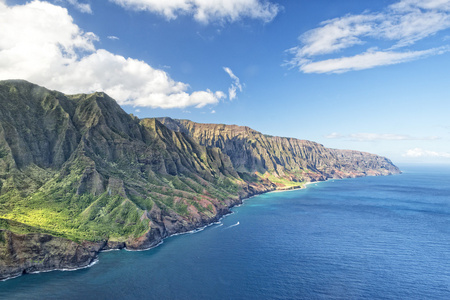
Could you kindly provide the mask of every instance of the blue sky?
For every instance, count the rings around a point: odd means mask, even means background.
[[[387,156],[397,163],[418,162],[450,163],[450,88],[450,0],[412,0],[380,1],[345,0],[285,1],[243,0],[72,0],[26,1],[0,0],[0,79],[22,78],[47,87],[69,93],[105,91],[117,100],[126,111],[142,118],[165,116],[188,119],[198,122],[246,125],[267,134],[313,140],[328,147],[366,151]]]

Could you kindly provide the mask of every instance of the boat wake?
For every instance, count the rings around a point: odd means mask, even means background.
[[[227,229],[240,225],[239,221],[235,224],[231,225],[224,229]]]

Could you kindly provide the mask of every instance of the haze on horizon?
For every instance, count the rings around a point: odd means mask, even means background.
[[[151,0],[54,0],[44,1],[0,0],[0,79],[23,79],[67,93],[104,91],[117,100],[126,111],[142,118],[166,116],[202,122],[245,125],[267,134],[312,140],[333,148],[361,150],[389,157],[395,163],[450,163],[450,126],[448,119],[450,92],[448,88],[450,77],[450,0],[341,1],[323,0],[311,1],[239,0],[219,1],[185,0],[173,1]]]

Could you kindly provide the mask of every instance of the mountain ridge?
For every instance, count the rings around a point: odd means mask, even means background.
[[[126,113],[114,100],[104,93],[68,95],[47,89],[22,80],[0,81],[0,279],[27,273],[52,269],[73,268],[89,265],[101,250],[127,248],[133,250],[153,247],[170,235],[190,231],[216,221],[245,197],[269,191],[301,187],[305,182],[333,178],[395,174],[400,172],[389,160],[371,154],[367,163],[368,154],[350,155],[338,150],[330,150],[314,142],[295,140],[292,146],[287,138],[268,137],[248,127],[222,125],[222,135],[207,130],[203,132],[188,129],[200,123],[179,123],[175,121],[152,119],[139,119]],[[175,125],[179,126],[178,130],[170,129]]]
[[[313,170],[323,174],[322,180],[333,178],[354,177],[368,175],[386,175],[390,173],[400,171],[387,159],[370,153],[352,150],[329,149],[318,143],[299,139],[265,135],[251,128],[234,125],[196,123],[189,120],[177,120],[169,118],[159,118],[159,120],[170,129],[183,132],[194,138],[202,145],[209,147],[217,147],[230,156],[234,166],[237,170],[249,172],[258,172],[262,173],[269,172],[278,177],[288,177],[297,181],[307,181],[313,179],[304,174],[306,170]],[[357,163],[366,163],[373,166],[365,166],[355,167],[350,163],[353,159]],[[334,168],[334,170],[327,170],[327,168]],[[359,156],[359,160],[354,158]],[[241,154],[244,149],[244,155]]]

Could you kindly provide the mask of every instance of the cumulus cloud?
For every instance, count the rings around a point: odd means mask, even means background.
[[[263,0],[169,0],[109,0],[125,8],[129,9],[152,12],[162,15],[169,20],[174,19],[179,15],[192,15],[196,21],[203,23],[208,23],[216,21],[223,22],[234,22],[243,18],[259,19],[265,22],[270,22],[276,16],[280,9],[279,5]]]
[[[230,100],[234,100],[235,99],[237,94],[237,90],[240,90],[238,91],[242,92],[242,86],[240,82],[240,79],[234,74],[230,68],[226,67],[223,67],[224,71],[228,74],[233,81],[233,82],[229,88],[228,90],[229,94],[228,96]]]
[[[189,106],[202,107],[209,104],[214,104],[227,95],[220,91],[214,92],[209,90],[189,92],[189,85],[172,79],[165,71],[153,68],[143,61],[114,54],[102,49],[96,49],[94,42],[99,39],[94,33],[82,31],[73,21],[66,9],[49,3],[35,0],[24,5],[10,6],[0,3],[0,72],[0,79],[21,78],[54,89],[67,93],[74,93],[100,91],[104,91],[117,100],[119,104],[125,104],[144,107],[175,108],[181,108]]]
[[[440,138],[435,136],[421,137],[414,137],[409,135],[393,134],[366,133],[356,133],[347,135],[343,135],[335,132],[328,135],[324,136],[325,138],[332,139],[346,139],[356,141],[376,141],[385,140],[394,141],[417,140],[436,140]]]
[[[446,152],[439,152],[421,149],[422,148],[413,148],[415,149],[410,149],[406,151],[407,152],[402,155],[403,157],[418,158],[427,158],[425,157],[432,158],[450,158],[450,153]]]
[[[113,40],[118,40],[120,39],[116,36],[107,36],[108,39]]]
[[[305,33],[299,37],[300,45],[287,50],[293,57],[286,64],[297,68],[301,71],[307,73],[337,73],[372,68],[377,66],[390,65],[423,58],[428,56],[442,54],[449,51],[449,47],[445,46],[421,50],[400,50],[400,48],[410,47],[418,41],[435,34],[440,31],[450,28],[450,0],[402,0],[379,12],[373,13],[367,12],[357,15],[348,15],[322,22],[320,26]],[[338,55],[342,50],[357,46],[363,51],[352,56],[340,56],[333,58],[324,58],[325,55]],[[390,43],[389,48],[382,50],[374,49],[366,46],[373,40],[378,40]]]

